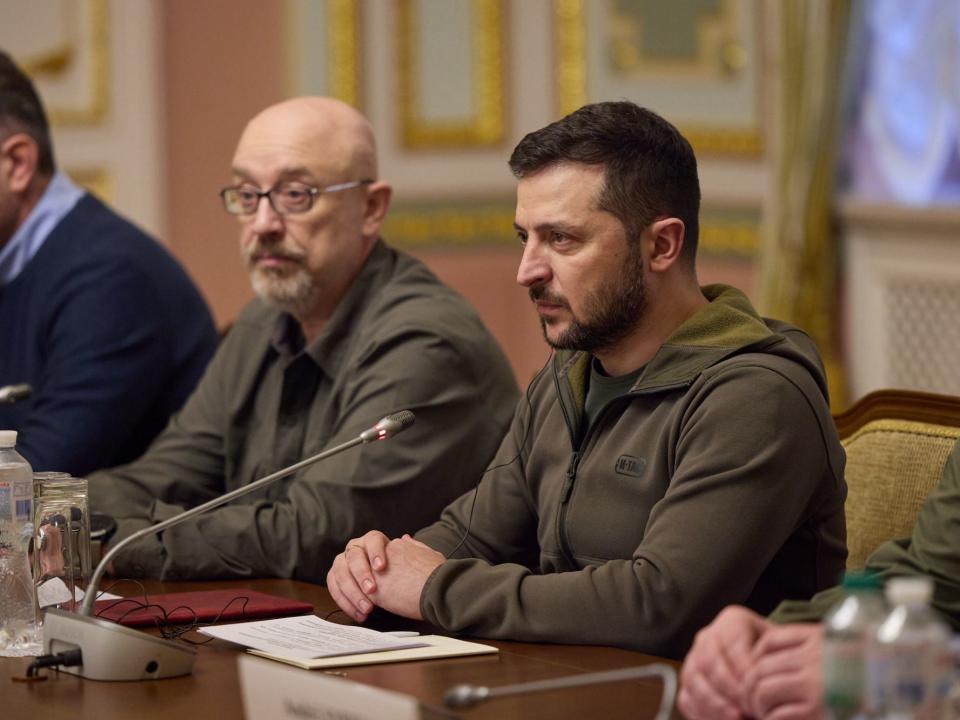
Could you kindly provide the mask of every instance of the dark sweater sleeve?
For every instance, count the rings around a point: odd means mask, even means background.
[[[928,575],[934,580],[934,596],[933,605],[952,625],[955,630],[960,630],[960,444],[958,442],[947,462],[941,480],[922,506],[911,537],[887,541],[871,554],[865,566],[866,571],[876,573],[884,580],[894,576]],[[843,597],[842,588],[834,587],[818,594],[810,602],[790,601],[782,603],[771,616],[772,621],[784,623],[821,620],[831,606]]]
[[[103,459],[113,456],[112,448],[124,446],[139,424],[140,419],[161,392],[171,364],[159,307],[165,300],[137,266],[117,260],[82,263],[65,277],[49,301],[52,311],[46,331],[46,361],[29,414],[21,425],[18,449],[36,470],[69,470],[76,476],[100,468]]]

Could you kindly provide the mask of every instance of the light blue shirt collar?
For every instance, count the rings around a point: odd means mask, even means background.
[[[17,229],[8,243],[0,249],[0,287],[11,283],[23,270],[40,249],[50,234],[63,218],[69,213],[84,194],[83,190],[74,185],[64,174],[56,171],[42,197],[23,223]]]

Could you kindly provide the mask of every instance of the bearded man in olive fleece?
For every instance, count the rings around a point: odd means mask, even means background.
[[[350,541],[327,576],[330,593],[345,612],[363,622],[375,605],[407,617],[425,619],[446,631],[520,640],[617,645],[678,658],[687,650],[696,632],[731,601],[769,612],[785,597],[807,597],[836,581],[845,561],[843,453],[829,410],[821,362],[808,337],[785,324],[761,319],[743,294],[728,286],[699,287],[695,267],[700,191],[693,149],[674,127],[655,114],[626,101],[591,105],[523,138],[509,163],[519,179],[515,225],[523,250],[517,278],[536,306],[547,341],[557,350],[551,366],[534,379],[489,472],[480,485],[448,506],[439,521],[412,537],[391,540],[378,531]]]

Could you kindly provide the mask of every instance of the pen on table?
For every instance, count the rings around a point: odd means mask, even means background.
[[[400,630],[396,631],[386,631],[385,634],[400,638],[412,637],[416,637],[420,635],[420,633],[415,631],[405,631]]]

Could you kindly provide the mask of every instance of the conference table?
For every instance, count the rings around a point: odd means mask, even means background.
[[[644,679],[493,699],[469,709],[454,711],[443,709],[442,696],[447,687],[461,683],[494,686],[556,678],[660,662],[676,663],[617,648],[478,640],[499,647],[499,654],[340,668],[327,673],[360,683],[413,696],[429,711],[437,711],[441,717],[486,718],[654,718],[660,702],[661,685],[658,680]],[[32,683],[16,682],[13,678],[24,676],[30,658],[0,658],[0,716],[13,720],[23,718],[95,718],[99,720],[208,719],[243,718],[243,705],[237,667],[242,650],[236,646],[216,639],[199,646],[192,676],[159,680],[112,683],[86,680],[61,672],[42,671],[48,680]],[[349,620],[337,610],[325,587],[289,580],[261,580],[228,582],[143,582],[147,594],[220,589],[249,589],[312,603],[315,615],[340,622]],[[122,595],[138,595],[139,587],[121,582],[112,592]],[[294,673],[318,673],[288,666],[276,663]],[[206,637],[192,632],[193,639],[203,641]]]

